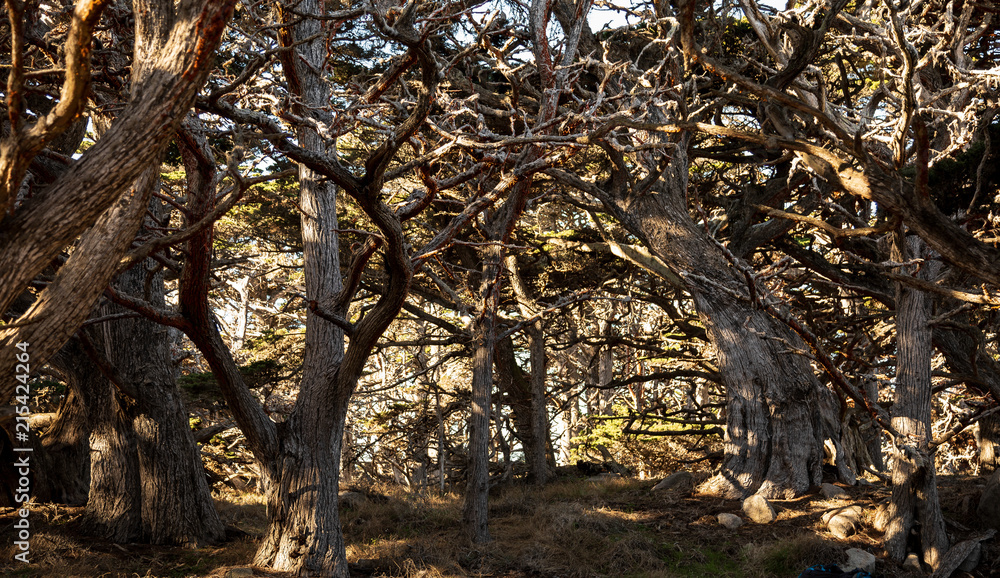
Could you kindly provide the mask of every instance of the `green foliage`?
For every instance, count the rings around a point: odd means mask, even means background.
[[[222,400],[222,395],[217,380],[212,372],[193,372],[178,378],[178,385],[192,397],[204,400]],[[240,372],[247,386],[252,389],[259,388],[275,380],[283,368],[281,364],[272,360],[260,360],[240,367]]]

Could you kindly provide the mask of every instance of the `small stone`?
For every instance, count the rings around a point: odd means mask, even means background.
[[[977,542],[966,558],[959,567],[959,570],[966,572],[972,572],[980,563],[982,555],[982,550],[981,543]]]
[[[728,529],[734,530],[743,524],[743,520],[737,515],[729,513],[720,513],[717,517],[719,523]]]
[[[826,499],[849,499],[849,495],[841,488],[835,485],[827,483],[823,483],[820,488],[820,492]]]
[[[915,553],[909,553],[901,566],[905,569],[908,569],[912,571],[921,571],[921,566],[919,558]]]
[[[672,474],[655,485],[652,489],[653,492],[661,491],[674,492],[684,494],[690,494],[694,488],[694,479],[691,473],[683,471],[679,471]]]
[[[231,568],[225,573],[225,578],[241,578],[250,577],[254,576],[254,571],[250,568]]]
[[[840,567],[846,572],[857,571],[861,571],[870,572],[874,570],[876,558],[873,554],[857,548],[851,548],[846,551],[848,559],[846,563]]]
[[[742,508],[745,514],[753,521],[760,524],[766,524],[776,520],[776,514],[770,503],[762,496],[755,494],[744,500]]]

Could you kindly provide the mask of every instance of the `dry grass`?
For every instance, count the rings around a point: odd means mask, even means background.
[[[775,504],[779,520],[764,527],[750,523],[730,532],[716,522],[718,512],[739,513],[740,503],[706,496],[678,497],[649,492],[655,481],[615,480],[599,483],[565,479],[541,489],[516,484],[493,489],[490,505],[492,544],[472,545],[461,530],[461,495],[420,494],[389,486],[366,489],[374,497],[340,513],[354,575],[417,577],[489,576],[504,577],[703,577],[758,578],[794,577],[810,564],[842,561],[846,547],[859,547],[878,554],[879,535],[871,529],[867,515],[863,531],[846,542],[838,542],[825,529],[819,518],[825,510],[840,505],[815,496]],[[229,568],[248,565],[266,524],[265,508],[259,495],[227,493],[217,495],[217,506],[224,521],[250,537],[199,550],[135,545],[119,546],[85,537],[78,523],[80,509],[43,506],[33,512],[32,566],[6,565],[14,550],[0,547],[0,575],[129,578],[224,578]],[[967,502],[976,479],[944,480],[941,496],[947,511]],[[886,493],[882,487],[851,488],[852,501],[870,511]],[[11,511],[0,511],[0,544],[11,544]],[[880,561],[876,571],[884,578],[905,577],[899,569]],[[282,574],[257,570],[254,575],[278,577]],[[990,576],[988,567],[973,576]]]

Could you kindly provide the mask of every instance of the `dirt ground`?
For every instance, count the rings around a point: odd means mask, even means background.
[[[743,516],[740,502],[701,495],[676,496],[650,492],[657,480],[614,479],[598,482],[577,478],[564,478],[539,491],[519,483],[496,487],[491,497],[491,530],[494,540],[488,546],[472,546],[460,531],[461,497],[455,494],[424,494],[391,487],[359,488],[366,498],[341,513],[353,576],[486,576],[509,577],[562,576],[709,577],[795,577],[810,564],[842,562],[847,548],[859,548],[880,556],[874,575],[889,578],[924,575],[902,569],[881,558],[880,535],[871,526],[876,507],[888,498],[890,489],[881,485],[847,486],[850,502],[827,500],[817,493],[787,501],[772,501],[778,520],[764,526],[747,521],[734,531],[719,526],[716,516],[724,511]],[[32,511],[31,564],[14,561],[14,510],[0,510],[0,574],[6,576],[115,577],[172,577],[280,576],[284,574],[248,568],[266,521],[264,507],[255,495],[219,494],[216,503],[233,536],[227,543],[199,549],[114,544],[87,536],[81,524],[82,508],[48,505],[36,506]],[[939,481],[941,499],[953,541],[961,540],[980,528],[974,510],[986,481],[984,477],[942,476]],[[820,520],[823,512],[846,503],[861,505],[865,513],[861,531],[845,541],[835,539]],[[1000,576],[1000,545],[996,538],[984,544],[983,562],[972,574],[956,573],[961,578]]]

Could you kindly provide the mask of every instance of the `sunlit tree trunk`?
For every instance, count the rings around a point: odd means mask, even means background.
[[[927,294],[898,282],[896,299],[897,369],[891,425],[897,431],[892,466],[892,493],[888,509],[885,543],[887,555],[896,562],[901,562],[906,558],[908,536],[918,523],[922,560],[935,570],[949,546],[937,492],[933,453],[927,447],[932,438],[931,421],[931,359],[933,351],[929,324],[932,302]],[[894,241],[893,260],[903,262],[925,256],[924,243],[914,236],[906,239],[900,231]],[[923,279],[932,279],[939,265],[928,261],[917,275]]]

